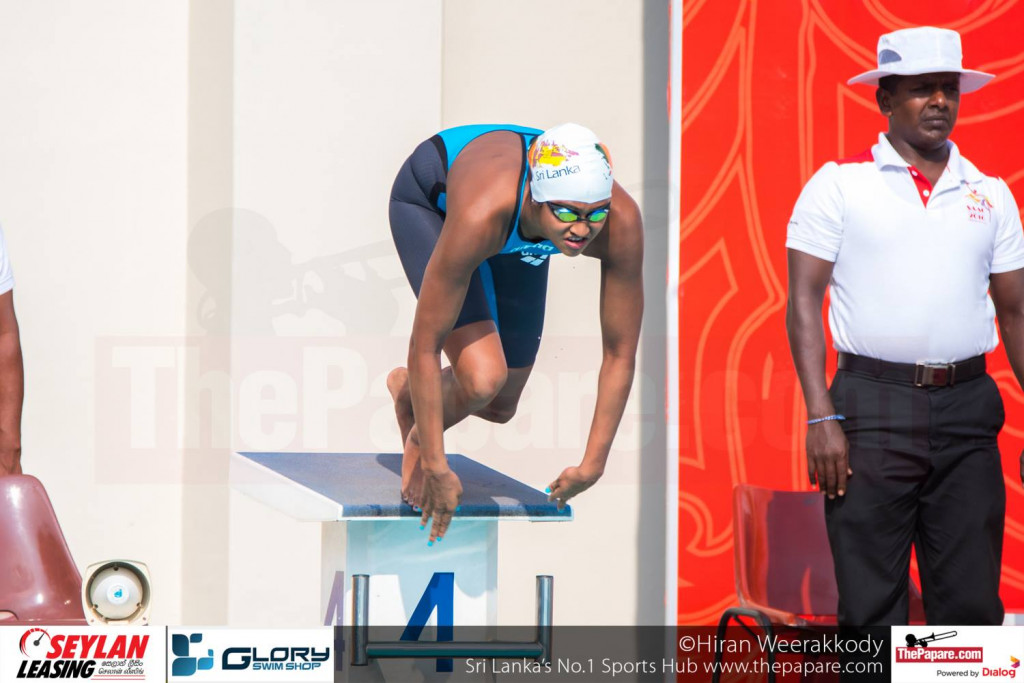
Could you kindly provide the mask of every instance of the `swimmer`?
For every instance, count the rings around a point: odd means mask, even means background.
[[[393,369],[387,379],[403,441],[402,498],[422,511],[422,524],[433,521],[428,542],[442,539],[463,493],[460,480],[447,464],[442,432],[471,415],[500,424],[512,419],[538,352],[543,323],[549,258],[560,253],[569,257],[588,256],[601,260],[599,307],[603,353],[594,414],[581,463],[566,468],[548,485],[549,498],[561,508],[574,496],[591,487],[602,475],[631,388],[643,309],[643,226],[637,203],[614,180],[609,152],[592,131],[570,122],[545,131],[509,125],[475,125],[445,130],[419,145],[402,167],[393,186],[389,213],[393,236],[404,270],[418,299],[406,366]],[[586,302],[590,298],[582,286],[568,295]],[[441,370],[440,355],[442,349],[451,365]]]

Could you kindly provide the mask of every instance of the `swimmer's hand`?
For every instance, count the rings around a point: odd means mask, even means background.
[[[566,468],[548,487],[548,501],[556,501],[559,512],[563,510],[569,499],[586,490],[595,484],[603,473],[581,465]]]
[[[442,471],[424,471],[422,495],[422,514],[421,523],[424,527],[433,516],[433,522],[429,540],[430,544],[444,536],[450,523],[455,510],[462,498],[463,490],[458,476],[448,468]]]

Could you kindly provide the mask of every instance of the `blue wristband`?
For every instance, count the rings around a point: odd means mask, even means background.
[[[819,418],[808,420],[806,424],[811,425],[828,421],[845,421],[846,419],[844,415],[838,414],[834,414]]]

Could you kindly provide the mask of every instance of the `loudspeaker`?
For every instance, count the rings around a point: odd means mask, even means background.
[[[148,569],[144,563],[125,560],[116,560],[93,564],[87,568],[82,585],[82,597],[84,613],[89,624],[148,624],[151,596],[150,579]]]

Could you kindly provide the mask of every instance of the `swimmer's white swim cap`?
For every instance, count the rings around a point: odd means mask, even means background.
[[[532,144],[529,156],[532,198],[538,202],[563,200],[589,204],[610,198],[612,193],[613,177],[611,162],[607,149],[592,131],[575,123],[565,123],[550,129],[538,136]]]

